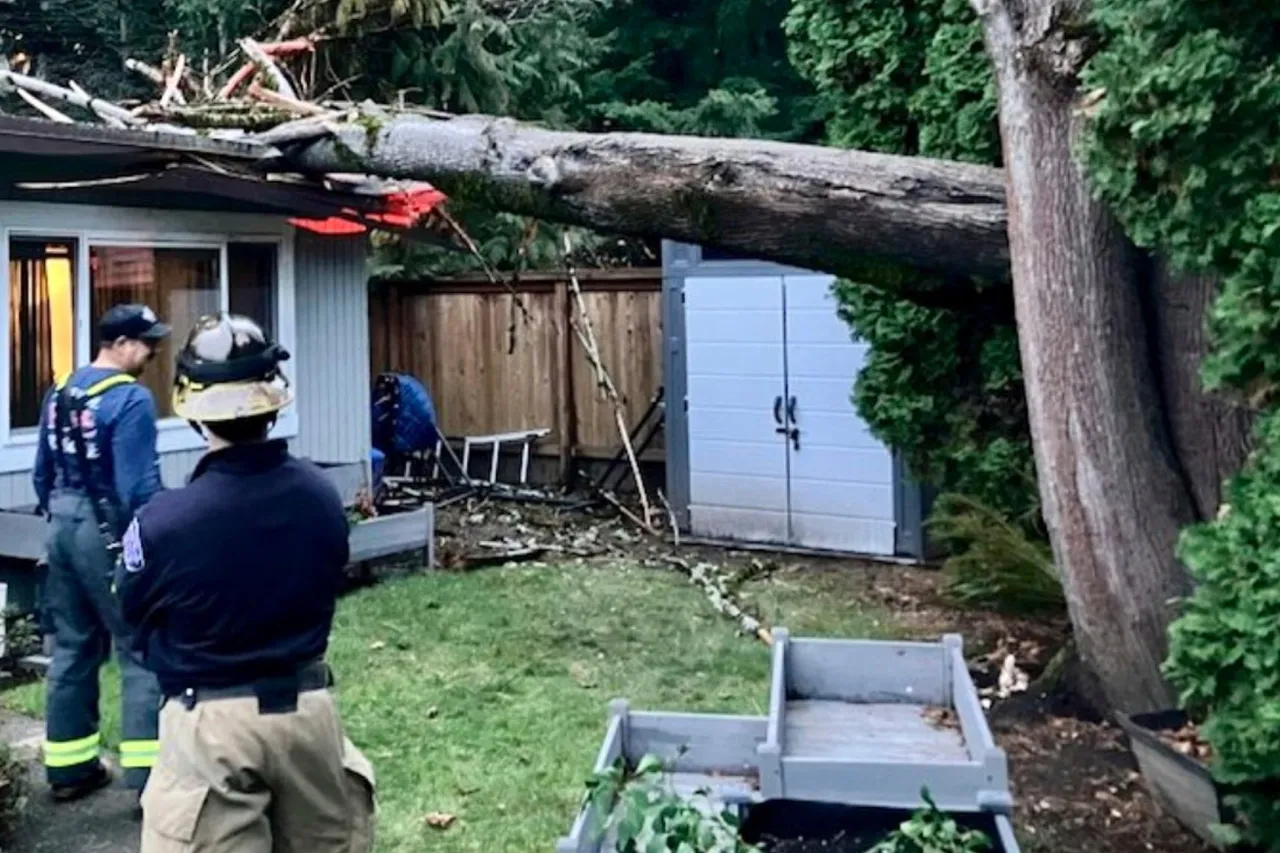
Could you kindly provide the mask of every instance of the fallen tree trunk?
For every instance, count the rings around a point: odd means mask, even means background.
[[[308,172],[364,172],[388,177],[429,181],[451,195],[509,212],[631,236],[665,237],[878,283],[926,304],[973,309],[973,277],[1007,283],[1009,267],[1003,177],[999,169],[960,163],[764,141],[637,134],[599,134],[553,131],[508,120],[477,116],[437,119],[401,115],[387,118],[367,116],[351,125],[316,127],[310,138],[285,149],[289,166]],[[896,272],[905,266],[941,275],[944,283],[906,284]],[[990,291],[1007,299],[1007,285]],[[282,127],[280,138],[299,135]]]

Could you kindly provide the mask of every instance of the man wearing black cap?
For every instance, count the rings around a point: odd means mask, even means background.
[[[54,650],[47,680],[46,738],[43,751],[47,777],[56,801],[74,800],[107,785],[112,778],[99,759],[99,670],[114,643],[123,681],[123,709],[120,760],[128,787],[142,791],[157,755],[159,688],[154,676],[142,667],[111,590],[122,535],[136,512],[162,488],[157,455],[157,414],[153,394],[137,380],[170,330],[147,306],[130,304],[113,307],[99,320],[99,352],[93,362],[60,379],[48,393],[42,407],[33,482],[40,511],[49,518],[45,604],[54,630]]]

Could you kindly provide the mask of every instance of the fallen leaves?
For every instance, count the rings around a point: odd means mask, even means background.
[[[936,706],[927,706],[922,711],[922,717],[931,725],[938,729],[953,730],[959,730],[959,720],[954,710],[948,707]]]
[[[1213,754],[1211,746],[1201,738],[1199,730],[1195,723],[1189,722],[1176,730],[1159,732],[1160,737],[1169,745],[1180,753],[1206,763],[1210,762]]]
[[[456,816],[452,814],[440,812],[434,812],[427,815],[424,819],[424,823],[433,829],[442,830],[448,829],[456,820]]]

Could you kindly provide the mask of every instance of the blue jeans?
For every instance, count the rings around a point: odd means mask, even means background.
[[[142,790],[158,755],[158,714],[162,696],[157,682],[131,647],[131,633],[121,617],[111,587],[115,563],[100,534],[90,501],[80,493],[56,492],[50,504],[51,519],[48,540],[48,566],[44,604],[52,622],[55,644],[47,681],[46,738],[44,753],[47,777],[50,785],[75,785],[96,772],[101,741],[99,714],[99,671],[114,647],[122,675],[122,725],[121,760],[127,787]]]

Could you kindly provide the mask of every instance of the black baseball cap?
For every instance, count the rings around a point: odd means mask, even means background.
[[[101,342],[109,342],[121,337],[149,342],[156,342],[168,336],[171,330],[170,326],[159,321],[158,317],[148,306],[140,304],[124,304],[114,306],[103,315],[99,322],[99,334]]]

